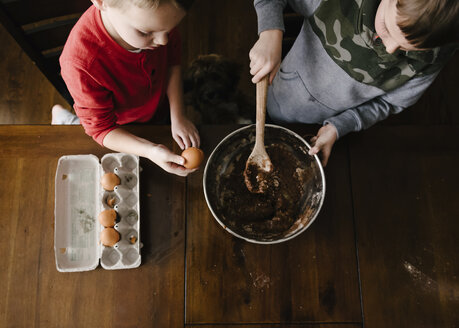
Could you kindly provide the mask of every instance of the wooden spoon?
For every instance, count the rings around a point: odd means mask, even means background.
[[[269,74],[257,83],[256,88],[256,136],[255,145],[246,163],[246,167],[244,171],[244,175],[245,183],[249,191],[253,193],[265,193],[269,185],[269,175],[273,170],[273,165],[266,151],[264,143],[264,134],[266,110],[267,93],[269,76]]]

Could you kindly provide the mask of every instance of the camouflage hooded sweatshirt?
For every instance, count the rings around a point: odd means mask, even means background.
[[[427,51],[397,51],[393,54],[388,54],[383,44],[375,38],[374,21],[380,0],[290,0],[289,3],[294,10],[305,17],[301,31],[290,51],[284,59],[268,93],[268,112],[275,121],[327,124],[331,122],[337,129],[339,138],[350,132],[367,128],[391,114],[400,112],[417,101],[425,90],[433,81],[443,65],[455,50],[451,48],[437,48]],[[270,29],[284,30],[282,11],[288,0],[255,0],[254,3],[258,18],[258,33]]]

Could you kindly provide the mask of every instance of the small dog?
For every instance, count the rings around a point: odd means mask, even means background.
[[[239,64],[220,55],[214,54],[200,56],[194,60],[185,72],[184,81],[184,87],[185,101],[188,113],[192,121],[197,124],[227,124],[231,123],[246,124],[253,123],[255,119],[255,107],[237,87],[240,77],[241,68]]]

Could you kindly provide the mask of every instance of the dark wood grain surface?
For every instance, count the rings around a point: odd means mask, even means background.
[[[335,323],[330,324],[271,324],[237,325],[218,325],[217,328],[249,328],[247,327],[254,328],[299,328],[297,327],[306,328],[359,328],[363,326],[357,324]],[[192,328],[202,328],[215,327],[215,325],[188,325],[185,327]]]
[[[0,131],[0,168],[4,178],[0,181],[0,246],[3,263],[0,268],[0,327],[235,327],[322,327],[454,327],[459,320],[457,313],[458,304],[459,244],[458,202],[459,131],[446,127],[381,127],[346,138],[337,143],[326,169],[327,191],[323,208],[315,222],[299,236],[285,243],[270,246],[250,244],[233,237],[218,225],[206,206],[202,188],[202,169],[185,179],[165,173],[154,164],[141,158],[141,220],[142,264],[138,269],[112,271],[101,268],[81,273],[61,273],[57,271],[54,258],[54,178],[58,157],[71,154],[94,154],[99,157],[108,152],[86,136],[81,126],[1,126]],[[130,131],[179,151],[173,144],[169,126],[127,126]],[[217,143],[237,126],[201,126],[202,147],[208,156]],[[302,135],[314,132],[316,127],[289,126]]]
[[[423,129],[407,127],[403,129],[397,128],[377,129],[355,136],[350,144],[352,186],[355,210],[365,324],[370,327],[456,327],[459,322],[459,238],[459,170],[459,128],[431,127]]]

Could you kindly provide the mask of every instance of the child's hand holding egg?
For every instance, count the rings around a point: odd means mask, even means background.
[[[185,158],[185,162],[183,166],[188,169],[194,169],[198,167],[200,165],[204,158],[204,154],[202,150],[198,148],[194,147],[189,147],[182,152],[181,157]]]

